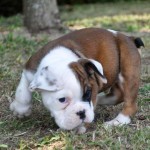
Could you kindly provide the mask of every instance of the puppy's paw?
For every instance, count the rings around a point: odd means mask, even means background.
[[[86,128],[87,127],[81,126],[77,128],[77,134],[82,134],[86,132]]]
[[[128,124],[132,121],[131,120],[129,116],[125,116],[124,114],[120,113],[117,117],[110,121],[105,122],[104,125],[104,126],[108,127],[109,126],[121,126],[127,124]]]
[[[25,116],[29,116],[31,113],[31,107],[33,107],[29,104],[23,104],[15,100],[16,101],[13,101],[10,105],[10,110],[14,112],[12,113],[19,118],[23,118]]]

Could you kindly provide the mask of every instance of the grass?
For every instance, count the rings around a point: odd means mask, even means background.
[[[33,36],[30,35],[23,26],[22,16],[18,15],[7,18],[0,17],[0,96],[0,149],[18,149],[22,150],[31,149],[43,149],[58,150],[63,149],[67,150],[80,149],[89,149],[96,150],[100,149],[109,150],[127,149],[132,150],[148,150],[150,143],[150,112],[149,114],[150,106],[149,107],[150,99],[150,73],[148,70],[150,65],[149,61],[150,51],[150,21],[150,11],[148,2],[129,3],[117,3],[81,5],[69,6],[71,8],[66,8],[66,6],[61,7],[61,16],[64,25],[71,29],[76,29],[80,28],[93,26],[116,29],[131,34],[142,37],[146,47],[142,55],[142,64],[146,69],[141,74],[142,83],[139,90],[138,101],[139,109],[136,115],[132,119],[132,124],[122,127],[116,127],[109,129],[107,129],[102,125],[103,121],[113,118],[120,110],[122,105],[111,107],[98,107],[96,113],[96,121],[91,126],[88,132],[82,135],[78,135],[71,131],[60,131],[42,104],[41,99],[38,93],[34,93],[33,98],[34,107],[32,115],[23,119],[18,119],[13,116],[9,109],[9,103],[14,99],[15,90],[19,80],[23,65],[32,54],[50,40],[59,36],[63,33],[49,35],[45,34],[41,34]]]
[[[2,32],[6,32],[6,30],[11,31],[22,26],[23,24],[23,19],[21,15],[17,15],[12,17],[6,18],[1,16],[0,19],[0,31]]]
[[[83,27],[91,27],[96,26],[94,27],[111,28],[109,29],[113,28],[115,30],[122,30],[128,32],[145,31],[150,30],[150,14],[146,14],[142,15],[117,15],[109,17],[108,16],[98,17],[91,18],[87,18],[80,20],[76,20],[68,21],[67,20],[66,25],[71,27],[72,29],[74,26]]]
[[[64,19],[64,24],[72,29],[76,28],[91,27],[95,26],[98,27],[108,28],[112,28],[116,30],[123,31],[131,32],[144,31],[150,30],[150,11],[148,7],[145,5],[149,5],[149,4],[148,0],[144,2],[134,2],[126,3],[122,2],[118,3],[104,3],[100,4],[82,5],[82,7],[79,5],[74,6],[73,8],[69,7],[68,11],[66,11],[66,8],[62,7],[62,15],[61,17],[63,21]],[[67,14],[69,13],[70,15]]]

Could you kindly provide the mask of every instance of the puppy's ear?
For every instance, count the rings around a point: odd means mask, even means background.
[[[107,82],[106,76],[105,78],[103,71],[103,68],[101,64],[100,62],[99,64],[99,62],[92,59],[86,59],[88,60],[83,59],[79,61],[82,61],[84,69],[85,69],[86,73],[90,76],[95,72],[96,73],[101,77],[99,78],[103,81],[102,82],[106,84]]]
[[[61,89],[61,87],[58,83],[57,79],[55,77],[49,69],[48,66],[43,68],[35,74],[34,78],[31,83],[30,82],[29,89],[32,91],[37,91],[35,90],[44,91],[42,90],[47,91],[56,91]]]
[[[73,62],[70,64],[70,68],[75,72],[77,76],[80,81],[81,85],[83,86],[88,84],[88,80],[86,72],[83,66],[78,62]]]

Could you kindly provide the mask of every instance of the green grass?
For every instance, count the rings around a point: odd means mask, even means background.
[[[122,2],[118,3],[111,3],[83,5],[77,5],[67,12],[66,9],[62,9],[62,20],[64,20],[64,24],[70,28],[73,29],[78,28],[89,27],[93,27],[93,26],[97,27],[110,28],[121,31],[133,32],[138,31],[150,31],[150,15],[149,2],[147,1],[145,2],[134,2],[126,3]]]
[[[80,20],[76,20],[66,21],[65,24],[71,28],[76,27],[91,27],[96,26],[94,27],[111,28],[109,29],[113,28],[114,30],[121,31],[131,32],[140,31],[146,31],[150,30],[150,14],[145,14],[143,15],[117,15],[109,17],[107,16],[101,17],[87,18]]]
[[[6,32],[6,30],[11,31],[15,29],[23,26],[23,20],[21,15],[15,15],[17,16],[8,17],[10,18],[0,17],[0,32]]]
[[[61,12],[61,18],[66,21],[70,20],[74,20],[88,18],[96,17],[111,16],[109,17],[116,15],[122,15],[139,14],[149,14],[150,10],[149,9],[149,2],[147,1],[143,1],[141,2],[128,2],[108,3],[104,3],[90,4],[86,4],[71,6],[71,5],[68,7],[64,7],[64,6],[60,8]],[[69,12],[69,16],[68,14]]]
[[[33,93],[33,101],[34,105],[33,112],[29,117],[22,119],[18,119],[13,116],[9,109],[9,104],[14,98],[15,90],[19,80],[23,65],[32,54],[50,40],[56,38],[55,34],[47,35],[49,34],[41,34],[32,36],[24,29],[22,17],[21,15],[6,18],[0,17],[0,96],[0,149],[19,149],[23,150],[30,149],[54,149],[58,150],[63,149],[67,150],[80,149],[90,149],[96,150],[100,149],[119,150],[119,149],[148,150],[150,143],[150,112],[149,114],[150,106],[150,75],[147,73],[142,80],[139,91],[138,100],[139,109],[136,115],[132,119],[132,124],[122,127],[116,127],[109,129],[104,128],[102,124],[105,120],[113,118],[120,110],[122,105],[120,105],[113,107],[98,107],[96,113],[97,121],[92,124],[88,132],[82,135],[78,135],[71,131],[60,131],[54,122],[50,115],[42,105],[41,98],[38,93]],[[127,31],[131,34],[142,37],[144,41],[146,48],[142,51],[144,55],[142,59],[145,65],[150,66],[148,58],[150,55],[150,15],[149,2],[144,2],[130,3],[118,3],[79,5],[71,6],[72,8],[68,10],[65,6],[61,7],[61,17],[63,21],[63,24],[72,29],[77,29],[83,27],[88,27],[92,26],[116,29],[122,31]]]

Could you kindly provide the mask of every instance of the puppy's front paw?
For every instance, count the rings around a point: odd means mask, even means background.
[[[86,132],[86,127],[82,126],[81,126],[77,128],[77,132],[78,134],[82,134]]]
[[[110,121],[105,122],[104,125],[104,126],[108,127],[109,126],[121,126],[127,124],[128,124],[132,121],[131,120],[129,116],[125,116],[124,114],[120,113],[117,117]]]
[[[21,118],[23,118],[25,116],[29,116],[31,113],[31,107],[33,107],[29,104],[23,104],[15,100],[16,101],[13,101],[10,105],[10,110],[13,111],[13,114],[18,117]]]

